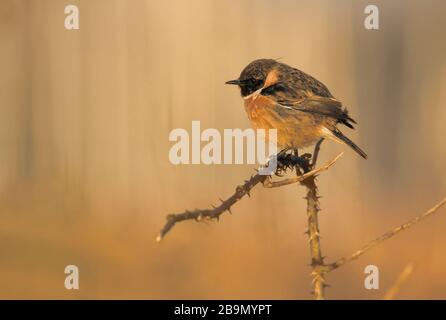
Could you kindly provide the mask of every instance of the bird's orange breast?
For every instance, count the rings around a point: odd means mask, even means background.
[[[256,124],[264,123],[264,118],[270,114],[269,109],[274,108],[274,103],[268,98],[259,94],[257,97],[251,97],[245,100],[245,104],[244,105],[249,119],[253,125],[257,128],[262,128],[262,126],[257,126]]]
[[[254,129],[277,129],[277,142],[280,147],[286,147],[290,146],[299,148],[307,146],[315,142],[321,137],[320,124],[314,116],[307,114],[285,109],[280,109],[276,103],[266,96],[259,95],[256,97],[251,97],[245,100],[244,106],[251,124]]]

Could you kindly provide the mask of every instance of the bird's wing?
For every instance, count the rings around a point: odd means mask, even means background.
[[[317,114],[333,118],[334,119],[350,128],[354,128],[352,124],[356,124],[356,121],[349,116],[346,108],[343,108],[342,103],[335,99],[330,97],[323,97],[315,95],[311,95],[297,100],[295,99],[277,99],[278,104],[285,108],[308,113]]]

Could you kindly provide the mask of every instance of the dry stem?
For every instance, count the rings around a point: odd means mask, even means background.
[[[300,180],[301,184],[307,188],[307,193],[306,197],[307,203],[307,210],[308,228],[307,233],[309,237],[311,262],[313,281],[312,280],[314,299],[321,300],[325,299],[325,286],[326,288],[325,276],[326,272],[321,249],[318,215],[320,210],[319,203],[319,199],[317,186],[315,182],[316,175],[313,175],[308,178]],[[307,165],[301,166],[305,173],[301,176],[306,176],[311,168],[313,172],[317,161],[321,145],[324,139],[318,141],[315,147],[311,161],[311,165],[308,161]],[[344,154],[342,153],[324,166],[318,171],[326,170],[338,159]],[[299,171],[297,167],[295,171]]]
[[[308,229],[307,233],[309,237],[311,261],[313,281],[313,294],[317,300],[321,300],[325,298],[324,291],[325,285],[325,274],[323,258],[321,252],[320,235],[319,231],[318,212],[320,211],[319,204],[317,186],[315,182],[315,177],[314,175],[301,182],[307,189],[307,194],[306,198],[307,202],[307,207]]]
[[[354,260],[358,258],[379,244],[388,239],[394,236],[404,230],[406,230],[421,221],[437,212],[446,202],[446,198],[440,201],[440,202],[430,209],[422,214],[403,224],[387,232],[373,240],[354,253],[350,256],[346,258],[342,258],[335,262],[327,266],[327,271],[332,271],[340,267],[346,263]]]
[[[250,177],[250,179],[245,181],[243,185],[237,187],[233,195],[223,201],[222,199],[220,205],[211,209],[204,209],[202,210],[198,209],[191,211],[186,210],[185,212],[177,214],[172,214],[167,216],[167,222],[161,230],[159,234],[156,239],[157,242],[160,242],[164,237],[174,226],[178,222],[188,220],[192,220],[200,221],[204,218],[209,219],[219,219],[220,215],[226,211],[231,212],[231,206],[241,199],[246,195],[250,195],[250,190],[260,183],[263,183],[268,176],[256,174],[256,175]]]
[[[308,178],[316,175],[321,172],[326,170],[334,164],[334,163],[345,153],[341,152],[336,157],[331,160],[327,162],[321,167],[307,172],[301,175],[297,175],[296,177],[291,178],[278,181],[270,181],[270,179],[266,179],[264,183],[263,182],[264,187],[269,188],[274,188],[283,186],[299,182],[302,182]]]
[[[413,272],[414,268],[414,267],[413,263],[409,263],[403,270],[393,285],[387,292],[384,297],[384,300],[390,300],[394,299],[394,298],[399,291],[401,287],[407,280]]]
[[[255,174],[245,181],[243,185],[237,187],[233,195],[225,200],[221,200],[221,204],[210,209],[198,209],[190,211],[188,210],[181,213],[168,215],[166,223],[156,238],[156,242],[160,242],[170,230],[174,227],[177,222],[188,220],[193,220],[200,221],[204,219],[212,220],[213,219],[219,219],[220,215],[226,211],[231,212],[231,207],[246,195],[250,196],[250,192],[258,183],[263,183],[265,187],[271,187],[270,185],[275,183],[268,180],[271,177],[266,175]],[[283,171],[292,166],[297,166],[307,161],[304,158],[290,155],[287,155],[287,157],[278,161],[278,171]],[[344,154],[342,152],[333,159],[320,168],[309,171],[302,175],[297,177],[290,183],[300,182],[313,176],[320,172],[328,169],[332,165]]]
[[[204,219],[219,219],[220,215],[226,211],[230,211],[232,206],[246,195],[250,195],[250,191],[257,185],[261,183],[268,188],[278,187],[299,182],[307,188],[307,204],[308,232],[310,247],[311,261],[313,281],[313,292],[316,299],[324,299],[324,290],[326,286],[325,279],[325,274],[342,266],[348,262],[355,260],[382,242],[411,227],[421,221],[437,212],[446,202],[445,198],[429,210],[417,217],[387,232],[373,240],[347,258],[342,258],[335,262],[330,264],[324,264],[323,257],[321,251],[318,216],[319,208],[319,198],[315,181],[316,175],[321,172],[328,169],[332,165],[341,157],[343,153],[340,154],[320,168],[314,169],[315,164],[322,139],[316,146],[312,163],[308,157],[299,157],[296,155],[283,154],[282,160],[279,160],[277,170],[275,174],[279,176],[288,169],[295,168],[298,175],[297,177],[274,182],[270,181],[270,176],[257,174],[253,176],[242,185],[237,187],[233,195],[226,200],[222,200],[220,205],[211,209],[187,211],[177,214],[172,214],[167,216],[167,222],[161,230],[156,239],[159,243],[167,233],[174,227],[177,222],[188,220],[193,220],[200,221]],[[304,171],[300,175],[300,169]]]

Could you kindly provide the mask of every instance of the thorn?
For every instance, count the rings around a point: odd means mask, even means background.
[[[161,242],[162,238],[162,235],[160,234],[156,237],[156,241],[157,243]]]
[[[232,213],[230,206],[227,210],[231,215]]]

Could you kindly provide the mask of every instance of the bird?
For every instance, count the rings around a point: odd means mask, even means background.
[[[349,114],[346,107],[330,93],[329,89],[320,81],[298,69],[273,59],[259,59],[251,62],[244,68],[237,79],[225,82],[230,85],[237,85],[244,100],[244,106],[253,129],[277,129],[277,145],[282,150],[298,150],[315,144],[326,139],[345,144],[350,147],[363,158],[367,159],[366,153],[339,130],[338,125],[343,125],[353,130],[357,123]]]

